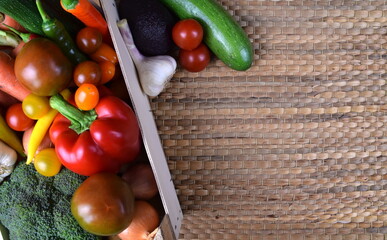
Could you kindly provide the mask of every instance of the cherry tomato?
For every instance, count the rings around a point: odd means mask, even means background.
[[[84,83],[76,90],[75,95],[75,102],[78,108],[82,110],[90,110],[92,109],[98,104],[99,100],[99,94],[98,89],[94,84]]]
[[[58,173],[61,169],[62,164],[57,156],[54,148],[47,148],[38,152],[36,156],[34,158],[34,166],[35,168],[41,175],[49,177],[54,176]]]
[[[109,61],[113,63],[113,64],[117,64],[118,63],[118,59],[117,55],[115,51],[112,47],[105,43],[102,43],[96,52],[92,53],[90,56],[91,59],[97,62]]]
[[[100,83],[102,75],[102,71],[100,66],[97,62],[91,61],[85,61],[80,63],[75,67],[73,75],[74,81],[75,83],[78,87],[85,83],[89,83],[92,84],[97,85]]]
[[[78,32],[76,38],[76,43],[79,49],[83,52],[87,54],[91,54],[95,52],[99,48],[102,43],[102,34],[97,29],[90,27],[85,27]]]
[[[198,47],[193,50],[189,51],[182,49],[180,50],[179,55],[179,62],[182,67],[188,71],[193,72],[197,72],[201,71],[209,64],[210,60],[210,52],[207,47],[207,46],[202,43]]]
[[[71,212],[81,227],[87,231],[96,235],[105,236],[118,234],[128,227],[132,220],[134,215],[134,196],[132,190],[126,182],[118,176],[114,174],[105,172],[94,174],[87,178],[78,188],[73,195],[71,202]]]
[[[43,96],[39,96],[32,93],[25,97],[22,103],[22,108],[25,115],[32,119],[36,120],[44,116],[51,108],[49,104],[49,100],[47,97]]]
[[[193,19],[185,19],[180,21],[175,24],[172,30],[172,38],[176,45],[182,49],[187,50],[192,50],[198,47],[201,42],[202,42],[203,36],[203,29],[200,23],[197,21]]]
[[[112,80],[115,75],[116,68],[115,64],[109,61],[103,61],[99,63],[99,65],[101,69],[102,74],[100,84],[104,84]]]
[[[7,109],[6,116],[6,121],[9,127],[14,130],[17,131],[24,131],[26,130],[34,125],[34,121],[30,118],[23,112],[22,103],[16,103],[11,106]]]

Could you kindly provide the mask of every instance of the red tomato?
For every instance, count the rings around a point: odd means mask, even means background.
[[[97,29],[89,27],[85,27],[78,32],[76,38],[76,43],[79,49],[83,52],[87,54],[91,54],[95,52],[100,46],[102,43],[102,34]]]
[[[102,76],[102,70],[99,64],[93,61],[85,61],[80,63],[75,67],[73,75],[75,84],[79,87],[80,86],[84,83],[88,83],[92,84],[97,85],[100,83]]]
[[[71,200],[71,211],[74,217],[83,229],[96,235],[105,236],[118,234],[128,227],[132,220],[134,215],[135,199],[132,190],[126,182],[116,175],[111,173],[98,173],[92,175],[83,182],[75,192]]]
[[[115,64],[109,61],[103,61],[99,63],[99,67],[100,66],[102,72],[100,84],[104,84],[108,82],[113,79],[114,75],[115,77],[116,66]]]
[[[109,61],[113,63],[113,64],[117,64],[118,62],[118,58],[114,48],[105,43],[102,43],[98,49],[97,50],[97,51],[89,55],[91,59],[97,62]]]
[[[189,51],[182,49],[180,50],[179,55],[179,62],[182,67],[188,71],[193,72],[199,72],[201,71],[209,64],[210,60],[210,52],[206,45],[205,46],[202,42],[198,47],[193,50]]]
[[[24,131],[28,129],[33,126],[34,122],[35,121],[31,119],[26,115],[24,114],[22,106],[22,103],[16,103],[9,107],[6,113],[6,121],[10,128],[16,131]]]
[[[180,21],[175,24],[172,30],[172,38],[176,45],[185,50],[192,50],[198,47],[201,42],[202,42],[203,36],[203,29],[200,23],[197,21],[193,19],[186,19]]]
[[[84,83],[76,90],[75,95],[75,102],[78,108],[82,110],[90,110],[94,108],[98,104],[99,100],[99,93],[98,89],[95,85],[87,83]]]

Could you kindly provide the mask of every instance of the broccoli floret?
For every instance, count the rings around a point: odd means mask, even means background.
[[[86,178],[63,168],[60,173],[53,177],[45,177],[36,172],[33,165],[27,165],[23,163],[19,163],[9,178],[0,185],[0,221],[9,231],[10,239],[15,240],[91,240],[101,239],[99,237],[91,234],[82,229],[73,217],[71,211],[70,206],[71,196],[78,187]]]
[[[71,171],[66,169],[63,169],[62,171],[53,178],[53,184],[54,188],[55,188],[61,192],[66,195],[72,195],[78,187],[86,178],[85,176],[78,175]]]
[[[81,229],[69,210],[71,205],[67,199],[61,199],[58,203],[56,208],[55,208],[53,213],[56,231],[57,230],[57,234],[62,238],[68,240],[96,240],[95,236],[90,234],[86,236],[85,232],[82,228]]]

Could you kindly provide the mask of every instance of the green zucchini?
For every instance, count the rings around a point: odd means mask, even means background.
[[[39,35],[44,36],[41,25],[42,20],[37,9],[35,1],[9,0],[0,0],[0,12],[4,13],[4,14],[8,15],[14,19],[28,31]]]
[[[213,53],[223,62],[228,66],[233,69],[241,71],[246,70],[251,67],[253,60],[253,50],[252,45],[247,35],[241,27],[224,7],[214,0],[159,0],[164,4],[181,19],[193,18],[201,23],[204,31],[204,36],[203,40]]]
[[[45,35],[42,29],[42,19],[36,5],[36,0],[0,0],[0,12],[10,16],[14,19],[28,31],[42,36],[46,36]],[[56,18],[60,21],[65,25],[67,31],[73,36],[84,26],[84,24],[61,8],[60,4],[60,0],[45,0],[43,3],[46,11],[51,17]]]

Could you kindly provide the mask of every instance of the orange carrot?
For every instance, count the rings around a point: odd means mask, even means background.
[[[11,56],[6,53],[2,51],[0,51],[0,90],[12,96],[20,101],[22,101],[29,93],[30,95],[30,91],[25,88],[17,79],[14,72],[14,60]]]
[[[89,0],[61,0],[60,2],[63,9],[73,15],[86,25],[86,26],[95,28],[99,30],[102,34],[104,40],[108,42],[111,41],[110,38],[107,23],[102,14],[92,4]]]
[[[26,32],[26,29],[15,20],[11,17],[8,15],[1,13],[0,14],[0,29],[5,30],[9,30],[9,29],[6,25],[10,26],[17,30],[21,32]]]

